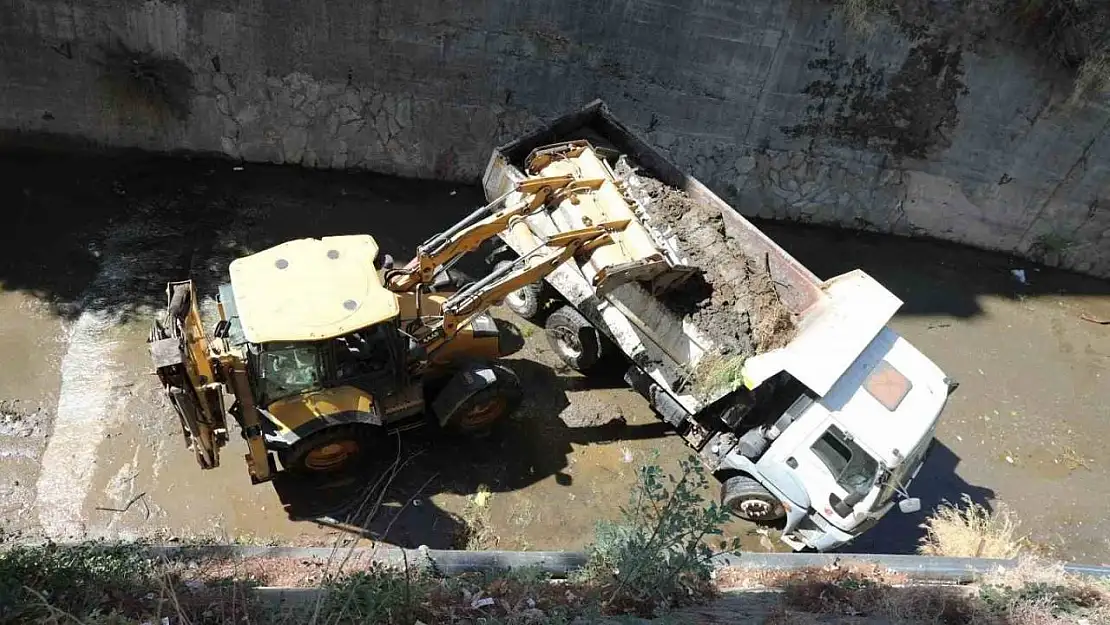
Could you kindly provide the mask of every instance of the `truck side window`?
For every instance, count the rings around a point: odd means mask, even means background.
[[[836,481],[848,492],[864,492],[869,488],[878,470],[878,464],[874,458],[849,439],[837,427],[830,427],[812,446],[812,451],[828,469]]]

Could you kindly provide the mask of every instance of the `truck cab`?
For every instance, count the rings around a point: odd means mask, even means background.
[[[938,419],[954,386],[932,362],[891,329],[884,327],[823,396],[806,388],[772,425],[753,431],[768,441],[764,451],[746,456],[751,447],[735,446],[720,460],[726,476],[733,470],[754,476],[782,502],[783,540],[796,549],[808,547],[823,551],[843,545],[872,526],[898,502],[903,512],[915,512],[920,504],[909,496],[910,484],[919,471],[932,444]],[[751,512],[765,510],[736,490],[737,498],[727,498],[725,503],[742,516],[762,521]],[[726,498],[730,491],[728,477],[724,478]]]

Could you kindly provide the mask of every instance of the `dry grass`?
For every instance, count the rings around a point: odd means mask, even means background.
[[[1110,87],[1110,51],[1105,51],[1094,55],[1086,59],[1079,68],[1075,79],[1074,86],[1069,102],[1074,104],[1090,97],[1106,93]]]
[[[1065,574],[1062,564],[1023,558],[1017,566],[992,572],[978,584],[965,586],[911,585],[905,576],[872,565],[850,564],[791,571],[729,569],[718,572],[718,583],[724,590],[763,588],[781,590],[781,607],[768,619],[767,623],[886,623],[936,625],[1067,625],[1110,623],[1110,584]]]
[[[718,395],[733,390],[743,384],[743,367],[746,359],[742,357],[730,357],[713,354],[703,357],[689,377],[689,382],[694,395],[700,398],[704,401],[712,399]]]
[[[862,34],[872,34],[876,28],[875,19],[890,10],[892,4],[891,0],[842,0],[837,7],[837,12],[841,15],[849,29]]]
[[[1001,36],[1009,40],[1017,49],[1038,51],[1043,59],[1074,73],[1073,89],[1068,102],[1073,104],[1107,92],[1110,87],[1110,3],[1100,0],[963,0],[959,2],[924,2],[920,0],[835,0],[837,12],[851,31],[869,36],[875,29],[876,21],[881,16],[892,16],[896,22],[908,24],[918,31],[933,30],[976,38]]]
[[[937,511],[928,518],[922,526],[926,531],[918,550],[923,555],[959,557],[1014,558],[1028,545],[1027,538],[1018,534],[1018,523],[1004,505],[1000,504],[994,512],[974,502],[965,494],[962,498],[963,508],[947,503],[939,507]]]

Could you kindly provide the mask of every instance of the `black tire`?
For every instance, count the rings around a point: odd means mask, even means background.
[[[543,286],[542,282],[527,284],[507,295],[504,301],[505,306],[524,319],[531,320],[537,317],[543,305]],[[504,260],[497,263],[495,270],[511,265],[512,261]]]
[[[563,306],[549,316],[545,324],[545,333],[552,349],[566,365],[582,373],[588,373],[598,365],[604,355],[604,342],[598,330],[576,310],[569,306]]]
[[[745,520],[758,523],[768,523],[776,521],[785,516],[785,509],[780,501],[755,479],[745,475],[739,475],[728,478],[722,485],[721,504],[726,507],[735,515]]]
[[[495,371],[495,382],[471,395],[459,405],[446,419],[443,427],[453,433],[474,436],[482,436],[489,433],[496,425],[519,408],[523,397],[522,387],[518,377],[513,371],[501,365],[495,364],[489,366]]]
[[[279,453],[279,458],[284,469],[290,473],[308,477],[313,476],[330,476],[350,469],[367,459],[378,441],[378,428],[365,424],[343,424],[324,428],[302,439],[296,443],[288,450]]]

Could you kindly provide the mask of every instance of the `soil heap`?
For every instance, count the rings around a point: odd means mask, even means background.
[[[663,231],[674,235],[681,250],[701,272],[680,287],[664,295],[663,303],[707,334],[715,342],[720,357],[744,359],[785,345],[793,338],[796,328],[792,315],[782,302],[764,259],[749,258],[734,239],[727,233],[723,216],[717,207],[697,201],[685,192],[639,173],[635,174],[626,165],[618,168],[618,176],[634,176],[639,198],[648,204],[648,212]]]

